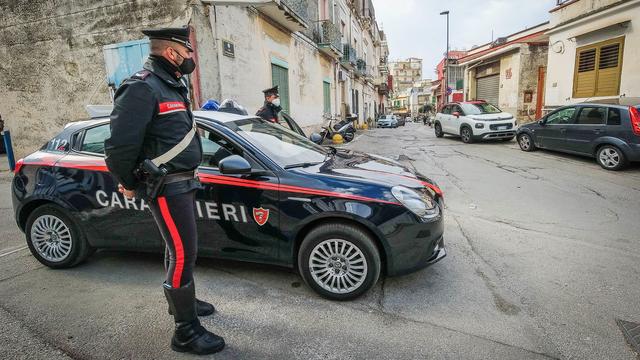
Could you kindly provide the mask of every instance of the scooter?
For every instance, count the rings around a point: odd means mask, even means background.
[[[321,132],[318,134],[321,136],[315,136],[311,139],[315,142],[319,144],[323,143],[325,139],[332,139],[334,135],[339,134],[343,137],[344,142],[348,143],[354,139],[356,130],[352,122],[358,118],[355,116],[348,116],[343,120],[336,124],[332,124],[334,120],[330,120],[328,126],[323,126]]]

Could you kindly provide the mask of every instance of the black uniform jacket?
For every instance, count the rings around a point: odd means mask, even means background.
[[[193,126],[188,90],[184,83],[170,72],[171,67],[161,58],[151,56],[144,65],[144,69],[123,82],[116,92],[113,111],[111,115],[111,136],[105,141],[106,163],[110,171],[126,189],[133,190],[140,186],[133,172],[144,159],[152,159],[165,153],[183,139]],[[168,172],[173,173],[193,170],[197,168],[202,158],[201,140],[197,134],[187,148],[166,165]]]
[[[270,103],[265,101],[265,102],[264,106],[259,109],[256,114],[256,116],[258,116],[266,120],[274,123],[278,123],[278,112],[282,109],[279,107],[277,107]]]

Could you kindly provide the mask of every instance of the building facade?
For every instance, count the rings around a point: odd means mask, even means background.
[[[436,66],[436,74],[438,78],[437,88],[431,89],[435,97],[438,108],[441,108],[445,103],[453,101],[461,101],[463,96],[463,68],[458,63],[458,59],[463,57],[468,53],[465,51],[461,51],[453,50],[448,52],[448,57],[443,58]],[[447,86],[443,86],[445,79],[445,73],[446,77]]]
[[[544,105],[545,74],[546,70],[548,45],[548,36],[546,32],[549,28],[548,22],[508,36],[499,38],[494,42],[480,46],[468,52],[465,56],[458,59],[458,65],[463,68],[464,84],[464,100],[484,100],[497,106],[502,110],[513,114],[519,122],[528,122],[533,121],[540,116]]]
[[[0,112],[12,134],[17,155],[21,156],[38,148],[68,122],[87,118],[85,106],[91,104],[109,104],[117,82],[112,81],[114,73],[120,73],[119,80],[140,69],[145,48],[148,54],[148,43],[140,32],[143,28],[191,26],[198,67],[189,80],[194,107],[208,99],[235,99],[254,114],[263,103],[262,89],[279,84],[283,106],[307,132],[316,130],[330,118],[342,117],[349,113],[357,114],[360,123],[374,117],[386,105],[388,92],[387,47],[386,38],[376,22],[371,0],[276,0],[268,1],[166,0],[160,5],[153,0],[119,3],[107,0],[70,2],[59,4],[43,0],[35,0],[27,7],[2,3],[0,7],[4,21],[0,28]],[[131,59],[132,48],[138,55]]]
[[[547,82],[545,97],[548,109],[589,99],[597,99],[624,96],[640,96],[640,90],[640,52],[640,0],[565,0],[558,2],[558,6],[550,11],[550,28],[547,33],[549,37]]]
[[[393,92],[399,94],[412,87],[418,81],[422,80],[423,71],[422,70],[422,59],[416,58],[409,58],[403,61],[398,61],[390,62],[389,65],[390,70],[393,77]]]

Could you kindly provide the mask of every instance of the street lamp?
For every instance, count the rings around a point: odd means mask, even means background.
[[[445,64],[443,69],[444,71],[444,85],[443,106],[445,102],[446,104],[445,97],[448,101],[448,76],[449,54],[449,12],[448,10],[440,13],[440,15],[446,15],[446,21],[447,27],[446,34],[447,40],[445,60]]]

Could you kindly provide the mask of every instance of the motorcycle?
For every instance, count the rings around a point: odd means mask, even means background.
[[[321,131],[318,135],[320,136],[315,136],[315,134],[311,138],[314,142],[318,144],[322,144],[326,139],[333,139],[334,135],[339,134],[342,136],[343,140],[347,143],[353,140],[355,136],[356,129],[352,122],[358,118],[355,116],[348,116],[343,120],[333,125],[333,119],[330,120],[328,126],[323,126]]]

